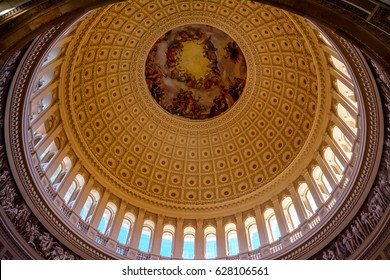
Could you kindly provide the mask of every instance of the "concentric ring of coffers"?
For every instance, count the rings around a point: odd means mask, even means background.
[[[64,106],[70,111],[63,116],[71,140],[78,151],[93,167],[90,171],[100,179],[115,185],[133,199],[148,201],[169,208],[179,203],[182,210],[190,207],[203,208],[218,202],[225,207],[233,201],[247,204],[288,179],[287,174],[295,173],[308,160],[301,162],[306,152],[314,152],[316,135],[321,133],[320,125],[327,97],[320,91],[324,84],[324,78],[320,72],[321,55],[316,52],[318,42],[308,46],[306,37],[315,36],[310,29],[309,24],[276,9],[259,6],[258,11],[247,9],[250,20],[240,16],[240,28],[251,36],[245,36],[230,24],[222,10],[216,15],[208,11],[210,3],[203,5],[203,10],[197,10],[194,5],[192,15],[187,17],[178,11],[167,18],[156,19],[157,13],[127,2],[120,14],[114,6],[86,19],[87,24],[81,26],[77,32],[81,44],[75,45],[68,66],[73,76],[68,78],[70,91],[64,91]],[[247,70],[240,79],[246,77],[245,87],[231,109],[211,119],[194,119],[191,112],[188,119],[170,113],[159,104],[149,91],[157,84],[147,82],[153,75],[147,76],[147,63],[157,42],[173,29],[179,32],[190,26],[207,26],[224,33],[230,38],[227,43],[235,43],[240,47],[239,56],[242,65],[236,65]],[[239,80],[230,79],[230,86],[241,88]],[[167,60],[167,50],[161,49],[162,57]],[[204,63],[211,67],[211,61],[206,55]],[[179,75],[173,82],[182,86]],[[212,52],[210,42],[209,56],[221,56]],[[279,21],[283,28],[275,26],[275,21]],[[174,37],[169,43],[178,43]],[[236,13],[233,9],[226,7],[231,13]],[[194,81],[187,81],[195,87]],[[139,24],[136,18],[142,18]]]

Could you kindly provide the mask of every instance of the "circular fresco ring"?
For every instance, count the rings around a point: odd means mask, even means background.
[[[237,43],[227,34],[212,26],[199,24],[178,27],[164,34],[154,45],[149,53],[145,67],[145,78],[151,95],[160,106],[171,114],[191,119],[208,119],[217,116],[230,109],[240,97],[244,89],[246,82],[247,70],[245,58]]]

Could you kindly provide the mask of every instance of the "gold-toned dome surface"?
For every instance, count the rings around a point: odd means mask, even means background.
[[[285,187],[298,176],[318,147],[318,138],[325,131],[327,119],[325,115],[328,97],[323,93],[326,75],[323,71],[326,62],[318,51],[318,42],[308,22],[281,10],[249,1],[184,1],[161,1],[141,1],[121,3],[94,11],[85,18],[75,33],[75,44],[71,44],[67,52],[70,58],[65,65],[64,90],[61,94],[61,112],[67,134],[82,163],[99,181],[103,186],[134,203],[147,203],[167,209],[208,211],[219,207],[246,206],[267,200],[271,194]],[[224,32],[239,45],[246,60],[247,73],[245,90],[231,109],[215,118],[195,121],[170,114],[159,105],[150,93],[145,77],[145,67],[150,51],[159,39],[170,30],[183,26],[200,25],[210,26]]]

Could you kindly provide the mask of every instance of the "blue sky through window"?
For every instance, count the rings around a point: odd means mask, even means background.
[[[280,231],[277,223],[275,215],[274,217],[273,215],[270,219],[270,224],[273,237],[273,241],[275,241],[281,237]]]
[[[149,251],[149,247],[151,238],[151,229],[144,227],[142,231],[138,249],[144,252],[148,252]]]
[[[86,217],[90,208],[92,204],[92,198],[90,197],[88,197],[80,213],[80,217],[84,220],[86,220],[87,217]]]
[[[111,212],[107,209],[106,208],[102,217],[98,227],[98,231],[104,234],[107,228],[107,226],[111,216]]]
[[[251,226],[250,225],[249,232],[251,242],[252,250],[256,249],[260,247],[260,241],[257,229],[257,227],[255,224]]]
[[[238,242],[237,235],[236,231],[230,231],[228,234],[228,255],[230,256],[235,255],[239,253]]]
[[[217,256],[217,250],[216,235],[214,234],[208,234],[206,238],[206,251],[205,258],[208,259],[216,258]]]
[[[194,259],[194,249],[195,243],[194,236],[192,235],[186,235],[184,238],[183,256],[184,259]]]
[[[160,255],[166,257],[171,257],[172,255],[172,249],[173,237],[172,233],[166,232],[165,231],[162,237],[162,241],[160,251]]]
[[[118,238],[118,242],[120,242],[122,244],[126,244],[127,239],[129,234],[130,226],[130,222],[126,220],[125,219],[122,223],[119,233]]]

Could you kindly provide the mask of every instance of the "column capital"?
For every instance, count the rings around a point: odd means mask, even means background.
[[[183,226],[184,222],[184,219],[180,217],[178,218],[176,218],[176,222],[177,226],[179,225]]]
[[[273,205],[275,206],[275,204],[279,205],[279,197],[277,196],[272,196],[274,197],[270,197],[272,198],[270,199]]]
[[[287,190],[291,193],[291,192],[295,192],[296,194],[297,191],[294,185],[292,184],[291,184],[287,186]]]
[[[217,221],[215,222],[223,222],[224,217],[223,219],[223,217],[218,217],[214,219]]]
[[[162,218],[166,218],[165,217],[164,215],[159,213],[157,216],[157,220]]]
[[[243,218],[242,213],[237,213],[233,216],[235,216],[236,220],[243,220]]]
[[[146,212],[146,210],[142,208],[138,208],[138,215],[144,215]]]

